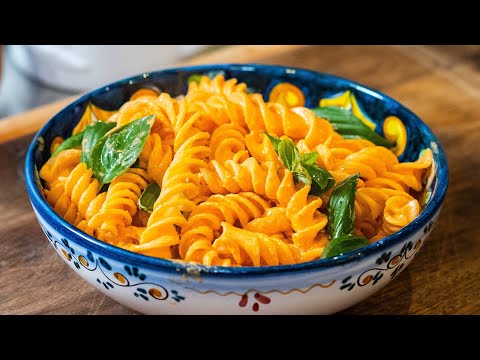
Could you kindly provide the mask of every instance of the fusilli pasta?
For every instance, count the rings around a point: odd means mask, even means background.
[[[104,138],[139,119],[153,115],[149,134],[143,134],[144,146],[138,151],[135,164],[112,161],[114,155],[128,150],[106,148],[102,164],[114,164],[118,173],[109,183],[102,183],[96,173],[94,154],[84,163],[82,153],[84,145],[58,151],[44,164],[39,173],[44,184],[46,200],[59,215],[91,236],[128,250],[152,256],[211,265],[230,266],[265,266],[300,263],[320,258],[330,240],[328,230],[330,216],[327,208],[333,199],[332,188],[316,194],[310,175],[302,173],[296,160],[290,160],[289,167],[280,155],[283,150],[269,136],[293,142],[299,154],[281,155],[308,159],[309,163],[328,171],[334,183],[340,183],[354,174],[360,174],[354,199],[353,234],[364,237],[373,242],[400,230],[414,220],[422,210],[417,195],[423,190],[425,176],[434,162],[431,149],[424,150],[417,161],[400,163],[395,153],[364,138],[346,138],[339,134],[329,120],[320,117],[304,106],[305,98],[300,89],[292,84],[282,83],[274,87],[267,103],[260,94],[248,93],[246,84],[218,75],[212,79],[203,75],[199,81],[191,81],[186,95],[175,98],[154,89],[140,89],[116,111],[105,111],[90,103],[73,133],[78,135],[97,120],[116,125]],[[155,184],[159,192],[150,205],[141,204],[143,195]],[[49,146],[52,154],[64,140],[57,136]],[[405,139],[406,134],[399,119],[392,126],[399,127]],[[359,114],[360,109],[355,101],[355,113]],[[395,134],[388,133],[388,138],[394,138]]]

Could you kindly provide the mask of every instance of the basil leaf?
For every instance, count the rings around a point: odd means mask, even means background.
[[[357,249],[368,245],[369,243],[367,239],[363,237],[352,235],[346,235],[344,236],[340,236],[333,239],[329,243],[325,248],[322,254],[321,258],[326,258],[340,255],[347,252],[352,251]]]
[[[188,84],[189,84],[193,82],[197,83],[198,84],[199,84],[202,77],[202,75],[200,74],[193,74],[189,76],[187,80]]]
[[[302,154],[300,159],[301,163],[305,165],[306,164],[310,165],[315,163],[319,155],[317,152],[312,152],[308,153]]]
[[[287,140],[292,144],[290,145],[294,148],[293,149],[295,156],[295,158],[296,162],[300,162],[301,156],[299,151],[297,147],[293,141],[289,138]]]
[[[293,171],[296,165],[298,157],[298,150],[292,140],[288,138],[283,138],[280,142],[278,146],[278,152],[279,158],[282,163],[288,170]]]
[[[304,164],[303,166],[310,175],[313,181],[311,189],[309,194],[318,196],[325,192],[329,190],[335,185],[335,181],[332,175],[328,171],[317,164]]]
[[[160,194],[160,189],[159,185],[155,182],[153,182],[146,187],[138,200],[138,207],[143,210],[150,213],[154,210],[153,209],[154,205]]]
[[[280,139],[265,132],[266,135],[270,140],[282,163],[288,170],[292,171],[295,180],[300,181],[311,186],[309,194],[318,196],[332,188],[334,186],[335,182],[332,176],[328,171],[316,164],[316,161],[319,156],[317,152],[312,152],[300,155],[299,150],[291,139],[288,138]]]
[[[330,240],[341,236],[350,235],[354,229],[354,217],[355,219],[354,206],[357,181],[360,178],[358,173],[348,177],[336,185],[332,193],[327,207],[328,221],[326,232]]]
[[[312,183],[312,179],[309,173],[303,166],[299,165],[297,165],[295,169],[292,173],[295,180],[300,181],[306,184],[306,185],[310,185]]]
[[[316,161],[319,155],[317,152],[312,152],[300,155],[299,151],[294,142],[288,138],[280,139],[265,132],[266,135],[270,140],[282,163],[288,170],[292,171],[293,176],[296,181],[300,181],[311,186],[309,194],[318,196],[332,188],[336,184],[332,176],[328,171],[316,164]]]
[[[90,160],[94,175],[102,184],[110,183],[116,177],[126,172],[131,165],[134,164],[144,146],[156,116],[151,115],[131,122],[119,128],[115,128],[102,137],[96,144],[91,152]]]
[[[379,146],[383,146],[387,148],[391,148],[395,146],[395,143],[389,141],[371,129],[349,111],[335,106],[331,106],[327,107],[323,107],[313,108],[312,110],[316,115],[329,121],[335,130],[345,138],[362,138],[370,141]]]
[[[311,187],[309,193],[309,195],[319,196],[325,192],[327,190],[323,190],[316,182],[312,182]]]
[[[326,258],[339,255],[362,247],[368,245],[368,240],[364,237],[353,235],[355,214],[354,211],[354,206],[356,187],[359,177],[358,173],[345,179],[336,185],[331,195],[327,209],[328,218],[328,222],[326,231],[330,241],[323,251],[321,258]]]
[[[74,148],[80,147],[82,146],[82,142],[84,135],[84,131],[81,132],[66,139],[63,143],[59,145],[55,151],[51,154],[52,157],[61,151]]]
[[[100,138],[101,138],[109,131],[113,129],[117,125],[114,123],[107,123],[100,121],[86,127],[84,131],[84,135],[82,143],[82,150],[81,161],[87,165],[87,169],[91,167],[90,160],[91,152],[94,147]]]
[[[278,147],[281,141],[280,139],[276,137],[265,132],[265,134],[269,139],[271,142],[274,149],[278,156]]]

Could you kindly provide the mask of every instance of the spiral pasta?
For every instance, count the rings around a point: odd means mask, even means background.
[[[231,123],[227,123],[221,125],[216,129],[212,133],[209,146],[211,150],[211,159],[223,164],[228,160],[233,160],[234,162],[238,162],[244,160],[249,157],[249,153],[246,149],[246,142],[245,138],[246,132],[242,127]]]
[[[420,205],[416,199],[409,199],[403,196],[393,196],[386,201],[379,232],[371,238],[371,241],[375,241],[392,234],[406,226],[418,216],[420,212]]]
[[[179,139],[185,140],[179,147],[170,166],[166,172],[162,184],[162,189],[159,197],[155,203],[153,211],[148,221],[147,226],[141,236],[139,244],[132,244],[127,248],[149,255],[155,255],[171,259],[171,247],[178,245],[181,240],[175,226],[183,227],[187,221],[182,212],[192,212],[196,206],[195,199],[204,195],[200,190],[198,172],[207,165],[205,160],[210,154],[210,150],[207,146],[210,135],[197,129],[195,135],[187,138],[186,134],[195,132],[194,124],[199,114],[195,114],[181,127],[176,127],[178,136],[185,135]],[[179,145],[176,138],[175,146]]]
[[[321,129],[320,123],[325,120],[319,118],[309,109],[302,107],[289,108],[279,103],[265,103],[260,94],[248,94],[240,92],[234,92],[229,96],[229,100],[238,106],[242,111],[244,121],[248,129],[254,133],[259,133],[265,131],[269,133],[280,137],[285,135],[295,140],[303,139],[308,146],[312,147],[326,140],[325,134]]]
[[[245,229],[254,232],[259,232],[271,236],[275,236],[285,238],[290,238],[293,233],[292,225],[289,218],[286,213],[287,209],[280,206],[276,206],[267,209],[262,217],[257,217],[252,220],[243,227]]]
[[[111,182],[107,192],[101,209],[90,219],[86,219],[89,227],[98,230],[98,237],[109,242],[115,241],[121,231],[132,224],[132,218],[137,212],[137,202],[140,195],[147,185],[147,175],[135,169],[130,169],[124,174],[117,177]]]
[[[286,243],[280,238],[273,236],[269,236],[262,233],[254,232],[235,227],[227,222],[221,223],[223,231],[222,234],[215,242],[213,247],[220,255],[231,258],[232,263],[253,266],[260,266],[265,265],[272,266],[276,265],[293,264],[303,260],[298,249],[294,245]]]
[[[72,201],[70,197],[65,193],[65,182],[59,181],[54,185],[50,188],[46,194],[46,198],[47,202],[51,205],[55,212],[65,219],[68,223],[74,224],[78,223],[82,220],[78,216],[78,209]]]
[[[63,151],[62,151],[52,157],[44,164],[40,170],[39,175],[45,182],[45,187],[47,192],[56,185],[57,182],[61,181],[65,181],[66,178],[72,171],[80,162],[81,155],[81,151],[77,149],[68,149]]]
[[[214,160],[210,162],[208,168],[204,168],[200,170],[203,177],[208,187],[212,193],[218,194],[237,193],[241,191],[252,191],[260,195],[264,195],[269,199],[278,201],[281,204],[286,204],[290,198],[295,192],[295,186],[291,172],[285,169],[280,173],[276,171],[275,164],[268,162],[264,164],[259,164],[255,158],[249,157],[240,164],[233,160],[229,160],[223,165]]]
[[[228,260],[226,261],[219,258],[218,254],[212,247],[213,240],[218,237],[222,222],[243,227],[247,225],[250,220],[258,218],[263,215],[270,206],[267,202],[255,193],[245,192],[245,193],[221,195],[212,195],[207,200],[196,207],[190,215],[188,221],[182,229],[181,238],[179,249],[180,256],[187,261],[193,261],[210,265],[229,264]]]
[[[65,191],[65,182],[68,176],[80,163],[81,151],[77,149],[69,149],[60,152],[48,160],[40,170],[39,174],[41,179],[45,182],[45,195],[47,201],[57,213],[70,223],[77,223],[82,220],[78,216],[78,211],[77,206],[68,195]]]
[[[238,83],[237,79],[232,78],[232,79],[226,80],[223,76],[219,75],[212,79],[207,76],[202,76],[199,83],[194,82],[190,82],[188,91],[185,97],[187,101],[192,102],[196,100],[202,101],[206,101],[213,95],[229,95],[235,92],[246,92],[247,87],[245,83]]]
[[[264,133],[254,133],[252,132],[245,136],[245,143],[248,150],[251,156],[255,158],[259,163],[265,163],[268,161],[273,162],[277,168],[281,166],[281,164],[275,151],[270,141]]]
[[[318,210],[322,205],[322,199],[308,195],[311,186],[305,186],[294,194],[288,204],[286,210],[286,216],[291,222],[293,231],[292,240],[294,245],[300,249],[304,258],[308,261],[320,257],[326,244],[326,237],[318,234],[327,226],[328,219],[326,215]]]
[[[422,188],[422,170],[431,166],[432,157],[432,153],[429,148],[416,162],[399,164],[398,160],[390,150],[380,146],[375,146],[366,148],[349,155],[342,161],[338,164],[337,169],[348,174],[359,172],[366,181],[365,186],[380,188],[388,188],[406,191],[410,188],[419,192]]]
[[[78,218],[82,220],[86,219],[88,221],[96,212],[96,205],[98,201],[94,201],[100,189],[99,181],[93,177],[93,172],[91,169],[87,169],[87,165],[82,162],[77,165],[66,179],[64,186],[65,194],[78,209]]]
[[[79,134],[96,120],[115,124],[116,131],[141,118],[148,117],[150,132],[143,132],[142,145],[128,166],[104,183],[82,154],[85,146],[57,151],[38,172],[44,184],[46,200],[59,215],[89,235],[124,249],[151,256],[216,266],[271,266],[311,261],[321,257],[329,243],[329,209],[335,201],[333,187],[317,193],[312,182],[299,170],[298,159],[305,157],[311,164],[329,171],[331,181],[338,183],[359,173],[355,195],[351,197],[354,215],[351,234],[364,237],[373,242],[397,232],[413,221],[421,212],[418,196],[425,186],[425,178],[432,170],[433,152],[426,148],[416,161],[401,163],[393,151],[362,138],[344,138],[328,120],[317,116],[312,110],[304,107],[305,97],[298,86],[284,82],[275,86],[266,103],[261,94],[248,93],[246,84],[218,75],[213,78],[201,76],[198,81],[191,81],[186,94],[175,98],[154,88],[139,89],[116,111],[105,111],[89,103],[73,134]],[[393,150],[402,154],[407,134],[400,119],[390,117],[388,139],[402,139]],[[289,140],[296,148],[289,156],[296,158],[288,167],[280,155],[279,142]],[[348,92],[348,98],[356,115],[361,111],[352,93]],[[57,136],[49,146],[53,153],[64,140]],[[142,202],[143,194],[154,196],[148,190],[156,189],[155,197],[147,204]],[[101,161],[120,166],[113,155]],[[137,146],[141,139],[135,139],[129,146]],[[397,136],[397,127],[403,131]]]
[[[160,185],[162,184],[165,173],[172,162],[173,152],[172,147],[162,142],[160,135],[156,133],[152,133],[148,138],[144,147],[139,156],[139,167],[147,171],[148,175],[156,181]]]

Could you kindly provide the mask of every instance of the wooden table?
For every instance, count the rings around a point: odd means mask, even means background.
[[[480,314],[480,185],[480,46],[299,46],[291,48],[278,46],[273,48],[236,47],[205,55],[193,62],[251,62],[280,64],[309,68],[346,77],[380,90],[397,99],[418,114],[433,130],[445,148],[450,169],[450,186],[440,219],[429,240],[411,265],[396,279],[375,295],[342,313],[347,314]],[[24,184],[23,165],[26,149],[33,135],[28,135],[0,146],[0,176],[2,187],[0,196],[0,314],[135,314],[131,310],[104,296],[72,272],[49,245],[33,214]]]

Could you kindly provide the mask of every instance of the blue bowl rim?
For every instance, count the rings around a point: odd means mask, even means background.
[[[249,275],[277,275],[322,269],[328,269],[356,262],[400,243],[426,226],[441,207],[446,195],[448,184],[448,166],[444,151],[436,136],[426,124],[413,112],[396,100],[383,93],[351,80],[330,74],[297,67],[250,63],[224,63],[170,68],[131,76],[98,88],[85,94],[53,116],[37,133],[30,144],[27,154],[24,168],[27,188],[33,208],[40,212],[50,226],[54,227],[66,237],[76,243],[94,251],[120,261],[124,261],[136,266],[173,273],[187,273],[194,267],[202,276],[231,277]],[[397,232],[363,248],[334,257],[296,264],[287,265],[252,267],[253,266],[236,267],[208,266],[148,256],[128,251],[101,241],[81,231],[56,214],[43,197],[36,185],[34,172],[35,164],[34,154],[38,138],[48,131],[52,121],[64,112],[98,94],[115,87],[119,87],[128,82],[140,80],[150,76],[157,76],[167,73],[173,73],[181,71],[193,71],[202,72],[224,70],[232,67],[245,68],[250,70],[274,68],[278,70],[294,70],[296,74],[309,74],[315,76],[319,75],[327,79],[343,82],[347,85],[376,97],[381,100],[395,103],[416,122],[427,131],[437,146],[439,162],[437,162],[437,186],[430,200],[419,216],[411,223]]]

